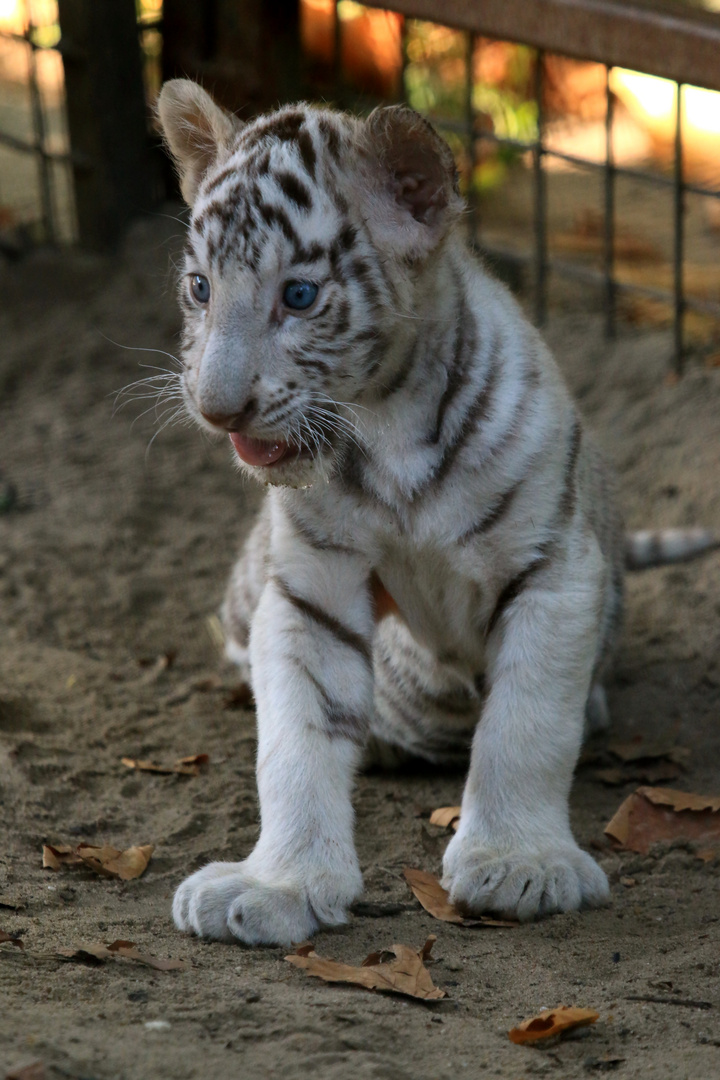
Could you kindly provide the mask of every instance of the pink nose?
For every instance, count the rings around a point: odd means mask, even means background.
[[[212,425],[227,431],[234,431],[241,430],[244,425],[254,416],[257,410],[257,405],[255,399],[251,398],[240,411],[232,414],[210,414],[202,411],[203,418]]]

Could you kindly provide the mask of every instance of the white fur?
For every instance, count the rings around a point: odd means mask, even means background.
[[[217,939],[286,944],[343,921],[362,884],[353,842],[352,783],[367,739],[443,761],[474,735],[460,828],[446,850],[443,880],[453,899],[475,914],[489,909],[523,919],[607,902],[606,875],[576,843],[569,824],[568,795],[592,685],[589,715],[603,714],[600,680],[618,629],[620,535],[607,473],[586,432],[579,442],[576,412],[550,354],[508,293],[469,255],[458,220],[456,196],[434,193],[427,229],[393,202],[395,189],[372,172],[391,166],[372,154],[373,125],[308,108],[306,124],[319,159],[311,213],[284,202],[290,224],[305,241],[325,244],[350,220],[355,230],[353,257],[364,258],[381,299],[374,304],[347,262],[344,279],[333,276],[331,263],[316,267],[330,311],[349,301],[349,325],[318,354],[330,359],[321,385],[340,435],[297,463],[291,458],[270,469],[241,465],[248,474],[275,483],[231,583],[225,607],[229,657],[246,666],[246,629],[251,625],[249,653],[257,712],[261,834],[256,848],[244,863],[212,864],[188,878],[177,891],[172,913],[179,928]],[[261,403],[247,430],[255,438],[287,438],[304,429],[319,383],[298,376],[292,355],[316,356],[323,323],[270,315],[284,280],[293,275],[291,245],[281,231],[266,230],[259,265],[218,268],[211,255],[221,238],[219,220],[190,231],[195,251],[186,268],[211,280],[212,305],[189,315],[184,386],[189,412],[236,414],[252,391]],[[197,223],[244,175],[248,142],[237,142],[199,184],[193,219]],[[292,140],[269,145],[272,167],[260,184],[263,200],[283,203],[271,169],[291,170],[310,188]],[[375,626],[369,579],[375,573],[402,613]],[[323,116],[345,139],[342,169],[323,151]],[[367,357],[374,338],[385,341],[380,364],[368,375]],[[296,382],[290,417],[281,412],[288,375]],[[414,121],[413,134],[433,157],[432,137]],[[473,319],[478,333],[460,347]],[[400,377],[412,348],[413,366]]]

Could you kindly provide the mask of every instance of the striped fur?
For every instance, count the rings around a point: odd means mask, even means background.
[[[548,350],[505,289],[488,275],[466,248],[450,152],[427,124],[406,108],[378,110],[368,121],[305,105],[288,107],[245,126],[222,113],[200,89],[180,80],[164,87],[159,113],[193,211],[181,294],[186,326],[183,385],[188,411],[201,425],[292,448],[273,465],[237,463],[269,488],[264,508],[231,580],[224,610],[230,656],[251,673],[258,714],[258,780],[263,825],[257,847],[245,862],[212,864],[185,880],[175,896],[177,926],[214,938],[288,943],[340,922],[362,886],[352,835],[351,788],[365,744],[391,746],[440,762],[471,754],[460,828],[446,850],[444,882],[453,899],[475,914],[488,909],[524,918],[606,902],[606,876],[571,836],[567,798],[587,710],[596,721],[606,714],[601,682],[618,637],[622,610],[623,537],[610,475],[580,418]],[[318,298],[309,314],[287,314],[280,299],[289,279],[319,283]],[[203,307],[192,301],[186,281],[196,273],[208,278],[212,300]],[[395,603],[379,603],[378,582]]]

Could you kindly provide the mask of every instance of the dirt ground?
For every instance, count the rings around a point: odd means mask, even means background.
[[[144,373],[137,365],[167,360],[117,346],[176,349],[179,324],[167,260],[181,229],[160,216],[137,227],[120,255],[110,260],[39,255],[0,270],[0,801],[0,929],[22,936],[26,949],[0,945],[0,1073],[39,1058],[48,1079],[297,1077],[393,1080],[454,1080],[462,1076],[577,1077],[613,1070],[617,1076],[709,1080],[720,1076],[720,868],[677,846],[647,857],[611,851],[602,828],[635,782],[608,788],[595,777],[606,739],[667,738],[692,751],[687,770],[673,786],[720,795],[720,553],[690,564],[633,575],[629,583],[627,628],[610,695],[614,727],[578,772],[572,798],[573,827],[612,877],[612,904],[607,910],[562,916],[518,928],[469,930],[437,922],[419,908],[401,876],[404,865],[438,871],[447,833],[427,823],[430,809],[459,801],[463,775],[425,769],[362,776],[357,786],[357,838],[367,891],[347,927],[315,937],[317,953],[353,963],[397,941],[418,946],[437,933],[431,975],[449,996],[432,1006],[309,979],[282,960],[286,951],[204,943],[178,934],[170,919],[171,892],[185,875],[211,859],[243,858],[257,838],[253,712],[227,706],[237,677],[224,665],[208,619],[216,611],[236,548],[249,526],[260,492],[242,486],[225,446],[209,444],[193,427],[168,427],[149,446],[153,416],[131,425],[140,403],[113,415],[113,392]],[[663,382],[671,342],[666,334],[623,331],[612,348],[603,341],[599,314],[554,314],[548,335],[579,401],[615,461],[630,526],[706,523],[720,529],[720,370],[691,369],[677,386]],[[146,875],[124,884],[80,869],[42,870],[41,846],[44,841],[157,845]],[[599,1023],[559,1043],[530,1048],[510,1044],[506,1031],[521,1019],[560,1003],[597,1008]],[[56,959],[57,948],[130,938],[147,953],[189,961],[189,970],[163,972],[122,961],[93,966]],[[197,777],[129,772],[122,756],[168,761],[194,753],[209,753],[210,765]]]

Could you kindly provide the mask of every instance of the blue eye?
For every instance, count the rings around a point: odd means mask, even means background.
[[[207,278],[202,275],[196,274],[191,276],[190,283],[190,288],[193,298],[200,304],[205,304],[209,301],[210,295],[210,286]]]
[[[291,281],[286,286],[283,295],[283,301],[287,307],[293,310],[304,310],[309,308],[315,300],[319,291],[319,286],[310,282],[302,281]]]

